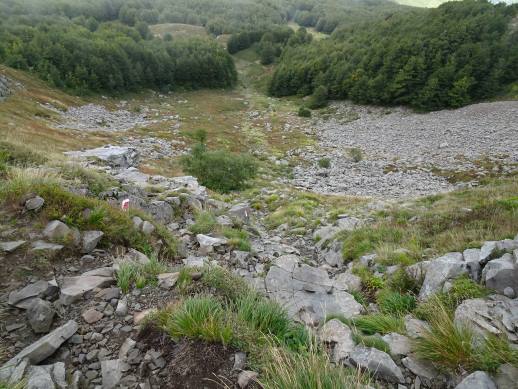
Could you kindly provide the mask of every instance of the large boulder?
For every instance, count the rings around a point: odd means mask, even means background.
[[[487,298],[468,299],[461,303],[455,311],[454,320],[457,325],[469,325],[474,331],[483,336],[487,334],[504,335],[511,341],[517,343],[518,341],[518,300],[508,298],[501,295],[492,295]]]
[[[387,353],[374,348],[367,348],[358,346],[350,353],[349,362],[354,366],[366,370],[371,373],[379,379],[394,383],[404,383],[405,380],[401,370]]]
[[[106,162],[112,166],[118,168],[127,168],[135,166],[138,164],[139,156],[138,151],[134,148],[108,145],[103,147],[96,148],[83,151],[77,151],[65,152],[64,154],[77,159],[96,158]]]
[[[491,378],[486,372],[482,371],[477,371],[464,378],[454,389],[497,389],[496,385]]]
[[[419,294],[419,299],[424,300],[441,291],[445,283],[454,279],[468,272],[466,263],[464,262],[462,254],[456,252],[454,253],[449,253],[430,262],[428,266],[423,284]]]
[[[482,278],[487,288],[497,291],[499,293],[504,294],[504,289],[509,288],[513,290],[512,295],[515,296],[518,294],[518,265],[517,263],[518,259],[515,255],[509,254],[504,254],[501,258],[495,259],[488,262],[482,272]],[[510,293],[506,290],[506,294]],[[518,255],[518,252],[514,254]]]
[[[105,360],[101,362],[102,384],[102,389],[111,389],[118,388],[122,377],[122,373],[123,363],[119,358],[115,360]]]
[[[313,325],[323,321],[327,317],[333,314],[340,314],[350,318],[358,315],[363,311],[363,307],[355,300],[353,296],[343,290],[335,289],[333,280],[331,280],[325,270],[300,263],[299,258],[295,255],[285,255],[278,258],[270,268],[265,279],[265,288],[267,293],[286,308],[292,318]]]

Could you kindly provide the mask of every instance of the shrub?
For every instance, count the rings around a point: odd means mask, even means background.
[[[301,117],[311,117],[311,112],[308,108],[304,107],[300,107],[298,111],[298,116]]]
[[[257,165],[254,159],[250,156],[246,154],[236,154],[221,150],[215,151],[207,151],[203,143],[200,143],[193,148],[192,154],[183,157],[181,161],[184,170],[187,173],[197,177],[201,184],[210,189],[224,193],[227,193],[231,191],[243,189],[247,181],[254,178],[257,173]]]
[[[331,164],[331,162],[329,158],[322,158],[318,160],[318,163],[319,167],[324,168],[330,168]]]
[[[357,148],[353,148],[349,149],[349,154],[351,158],[352,158],[354,162],[361,162],[359,161],[363,160],[363,153],[361,149]]]
[[[381,290],[377,297],[377,302],[380,309],[383,313],[391,315],[403,315],[410,312],[414,310],[416,306],[416,300],[414,296],[403,294],[396,292],[388,290]]]
[[[209,342],[220,342],[225,345],[230,343],[234,336],[231,324],[229,320],[229,316],[221,303],[216,298],[207,296],[205,297],[194,297],[184,300],[180,305],[173,308],[164,325],[170,336],[176,339],[183,337],[199,339]]]
[[[320,86],[315,89],[313,93],[310,97],[307,104],[308,108],[313,109],[317,109],[325,107],[327,104],[328,95],[328,91],[326,87],[324,86]]]

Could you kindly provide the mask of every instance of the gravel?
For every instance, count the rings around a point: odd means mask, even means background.
[[[420,114],[404,108],[384,108],[360,106],[342,102],[332,104],[330,110],[335,112],[328,118],[323,117],[315,122],[315,133],[319,139],[319,145],[291,152],[307,162],[295,167],[293,181],[294,185],[322,193],[336,193],[390,198],[409,197],[447,191],[466,184],[451,184],[442,176],[435,174],[437,170],[450,172],[469,171],[477,178],[495,172],[487,170],[498,169],[499,173],[509,173],[518,170],[518,101],[503,101],[499,102],[474,104],[457,110],[445,110]],[[359,148],[365,157],[359,162],[354,162],[349,153],[350,148]],[[331,168],[323,169],[318,167],[318,160],[323,157],[330,158]],[[483,166],[477,160],[489,158],[492,162]]]

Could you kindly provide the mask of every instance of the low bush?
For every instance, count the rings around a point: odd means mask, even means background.
[[[320,168],[330,168],[331,164],[331,162],[329,158],[322,158],[318,160],[318,164]]]
[[[298,111],[298,116],[301,117],[312,117],[311,112],[308,108],[304,107],[300,107]]]
[[[323,86],[319,86],[314,90],[313,94],[309,97],[307,105],[307,107],[313,110],[325,107],[327,105],[328,101],[328,92],[327,88]]]
[[[349,150],[349,155],[354,162],[359,162],[363,160],[363,153],[361,149],[357,148],[352,148],[350,149]]]
[[[257,173],[257,163],[250,155],[244,154],[236,154],[221,150],[213,151],[208,151],[204,143],[200,143],[195,146],[190,154],[182,158],[181,162],[185,172],[194,176],[198,179],[200,183],[208,188],[219,192],[226,193],[236,190],[240,190],[244,188],[247,181],[253,179]]]

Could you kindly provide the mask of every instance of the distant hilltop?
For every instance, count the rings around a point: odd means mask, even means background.
[[[437,7],[446,2],[448,2],[444,0],[394,0],[399,4],[418,7],[431,8]],[[488,0],[490,3],[497,4],[499,3],[514,4],[518,3],[518,0]]]

